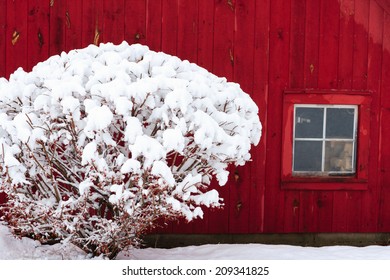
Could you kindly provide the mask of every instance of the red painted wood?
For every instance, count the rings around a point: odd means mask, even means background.
[[[338,57],[339,43],[339,16],[340,12],[339,1],[332,0],[330,1],[321,1],[320,24],[319,57],[319,74],[318,87],[324,89],[333,88],[337,88]]]
[[[206,68],[208,71],[212,71],[213,61],[213,48],[214,26],[214,2],[198,1],[198,25],[197,40],[198,44],[197,53],[197,64],[202,67]]]
[[[266,149],[267,129],[266,131],[267,123],[268,86],[269,74],[268,76],[269,61],[269,39],[270,1],[267,0],[260,3],[256,0],[255,5],[255,40],[254,59],[253,88],[252,97],[259,108],[259,115],[263,125],[262,138],[258,147],[253,148],[252,156],[253,160],[249,166],[251,170],[250,205],[250,217],[249,230],[251,233],[264,231],[264,218],[265,210],[264,205],[265,201],[266,167]]]
[[[380,213],[379,218],[378,231],[383,232],[390,232],[390,210],[389,212],[390,206],[390,147],[387,141],[381,141],[381,155],[382,155],[380,171],[381,171],[381,178],[380,183],[381,189],[380,196]],[[390,126],[386,125],[381,125],[381,135],[382,139],[390,139]],[[390,120],[390,110],[387,108],[382,110],[382,120]]]
[[[320,1],[306,1],[306,10],[305,41],[305,46],[304,51],[305,55],[304,70],[304,84],[306,88],[318,88],[319,52],[319,37],[320,15],[320,7],[319,5]]]
[[[50,3],[50,27],[49,25],[50,32],[50,37],[49,54],[50,56],[59,54],[65,50],[65,35],[66,21],[65,17],[66,9],[66,2],[56,0]]]
[[[15,1],[7,0],[7,19],[6,42],[6,54],[7,58],[6,65],[6,74],[7,76],[15,71],[18,67],[27,68],[27,42],[28,38],[27,19],[27,7],[28,2],[24,1]]]
[[[381,124],[380,153],[381,159],[380,176],[381,180],[380,181],[381,191],[379,196],[380,200],[379,230],[389,231],[390,227],[390,206],[389,187],[390,189],[390,149],[386,139],[389,139],[390,133],[390,128],[386,123],[390,118],[390,98],[388,93],[390,92],[390,81],[386,78],[390,73],[390,15],[386,13],[384,17],[383,44],[382,73],[382,82],[381,86],[382,98],[382,105],[383,107],[381,117]]]
[[[304,211],[301,209],[302,205],[301,206],[300,192],[298,191],[286,191],[283,193],[285,197],[284,202],[284,225],[283,232],[288,233],[300,232],[299,231],[299,227],[300,211]]]
[[[178,0],[162,0],[162,24],[161,35],[163,39],[162,42],[162,51],[172,55],[176,55],[177,51],[177,36],[178,24],[177,20],[178,18]]]
[[[6,75],[6,36],[7,14],[7,0],[0,0],[0,78],[5,77]],[[0,204],[5,202],[5,194],[1,192],[0,193]]]
[[[353,75],[352,80],[354,89],[360,89],[364,90],[367,89],[367,78],[368,56],[368,33],[370,4],[370,0],[355,0],[354,32],[353,51]]]
[[[197,57],[198,35],[197,37],[198,29],[198,0],[187,1],[185,0],[178,0],[178,19],[177,42],[177,54],[181,59],[185,59],[195,63],[197,61]]]
[[[27,47],[28,51],[27,56],[28,57],[27,70],[30,71],[34,65],[41,61],[43,61],[47,59],[49,51],[49,44],[50,40],[49,35],[49,22],[50,24],[49,15],[49,3],[36,0],[29,0],[28,3],[28,29],[27,36],[28,34]]]
[[[211,71],[222,77],[226,77],[229,81],[233,81],[234,71],[233,67],[234,63],[234,51],[233,47],[234,41],[234,31],[235,13],[234,0],[231,5],[224,1],[214,1],[214,20],[213,53],[213,63]],[[238,202],[235,198],[233,204],[230,196],[232,191],[231,188],[237,188],[232,181],[234,177],[234,170],[231,166],[230,170],[233,174],[230,174],[230,180],[224,187],[216,187],[225,203],[223,211],[214,211],[210,212],[209,229],[210,232],[215,233],[230,232],[229,222],[231,214],[238,215],[235,211]]]
[[[235,14],[236,29],[241,31],[234,33],[234,81],[240,84],[242,89],[250,95],[253,90],[253,77],[247,74],[254,71],[254,29],[255,1],[236,0],[234,8]],[[250,168],[246,167],[238,167],[234,170],[235,174],[232,178],[235,186],[230,189],[230,201],[231,205],[230,210],[230,218],[229,225],[231,233],[248,233],[250,221],[250,205],[251,172]]]
[[[270,6],[271,12],[270,17],[270,42],[269,57],[270,61],[269,66],[269,94],[267,118],[267,153],[266,176],[265,207],[266,211],[265,218],[265,232],[283,232],[284,220],[284,194],[280,188],[281,164],[282,128],[282,110],[283,90],[287,87],[288,83],[289,70],[286,64],[289,60],[289,48],[290,44],[289,40],[290,22],[290,1],[284,1],[279,0],[275,1],[270,1]],[[278,11],[277,14],[271,11]]]
[[[161,50],[161,46],[162,20],[161,22],[162,16],[162,0],[146,0],[146,42],[149,47],[153,50],[157,51]]]
[[[381,99],[381,105],[386,108],[390,108],[390,79],[387,78],[390,77],[390,44],[390,16],[389,14],[385,14],[384,22],[383,41],[383,47],[382,68],[381,91],[382,92]]]
[[[377,231],[377,220],[379,212],[379,175],[378,170],[381,159],[379,148],[380,120],[380,84],[382,69],[382,52],[384,13],[382,8],[374,1],[370,1],[369,30],[368,61],[367,84],[368,88],[373,91],[372,97],[371,112],[372,115],[370,133],[371,137],[370,150],[370,154],[369,185],[371,186],[370,191],[364,199],[362,203],[362,206],[365,211],[362,214],[362,224],[367,227],[361,230],[368,231]],[[383,120],[383,124],[388,123],[388,120]]]
[[[0,77],[5,77],[6,75],[6,35],[7,15],[7,0],[0,0]]]
[[[315,202],[315,196],[317,192],[313,191],[304,191],[300,193],[300,202],[299,206],[300,206],[299,228],[299,232],[317,232],[318,230],[318,207],[316,203]]]
[[[332,232],[333,230],[332,226],[333,218],[333,192],[329,191],[325,191],[323,192],[317,192],[315,196],[314,206],[318,208],[317,214],[318,224],[317,231],[320,232]]]
[[[83,24],[82,22],[84,17],[83,6],[83,2],[75,0],[68,0],[65,11],[65,51],[68,52],[74,49],[78,49],[82,47],[82,30]]]
[[[134,1],[116,0],[103,1],[91,0],[18,1],[0,0],[0,76],[7,76],[21,66],[28,70],[39,61],[65,50],[84,47],[89,44],[111,41],[119,44],[124,38],[131,43],[144,43],[156,50],[161,50],[195,62],[218,75],[239,83],[252,97],[258,105],[263,126],[263,137],[259,146],[253,149],[253,162],[238,169],[239,180],[235,181],[234,167],[227,186],[218,189],[227,204],[223,210],[205,210],[205,219],[188,225],[184,222],[170,226],[164,232],[208,233],[277,232],[362,232],[390,231],[390,198],[388,190],[390,183],[390,151],[386,142],[390,134],[387,127],[390,117],[390,83],[388,78],[390,69],[390,28],[389,11],[384,0],[340,0],[318,1],[282,0],[248,1],[240,0],[230,1],[138,0]],[[359,158],[369,155],[368,172],[364,171],[369,183],[350,182],[348,186],[344,183],[330,184],[321,183],[316,190],[312,190],[309,183],[293,182],[289,189],[281,185],[281,169],[286,159],[282,154],[282,133],[286,128],[282,123],[283,91],[291,88],[304,90],[302,95],[313,93],[311,89],[318,89],[316,95],[323,95],[330,88],[336,94],[355,94],[373,98],[365,114],[371,120],[369,134],[370,149],[359,153]]]
[[[336,191],[333,195],[333,199],[334,205],[333,203],[332,231],[337,232],[347,232],[347,226],[348,220],[347,222],[348,210],[348,197],[350,192],[344,191]]]
[[[102,1],[103,5],[102,26],[102,42],[111,42],[115,44],[121,43],[124,39],[124,29],[125,25],[124,18],[124,14],[125,8],[127,12],[127,7],[125,6],[123,1],[111,0],[105,0],[107,1]],[[131,13],[128,14],[131,16]]]
[[[361,230],[362,216],[362,210],[363,212],[362,204],[363,196],[365,196],[367,192],[351,192],[348,194],[347,209],[346,213],[347,227],[347,232],[358,232]]]
[[[338,69],[338,88],[343,89],[352,89],[353,58],[353,53],[354,45],[353,47],[354,37],[354,22],[355,4],[355,0],[340,0],[340,31],[339,46]]]
[[[84,47],[94,43],[95,34],[96,30],[95,15],[95,1],[93,0],[84,0],[82,1],[83,5],[82,10],[83,11],[82,28],[81,33],[82,31],[82,38],[81,45]]]
[[[122,19],[124,15],[125,33],[125,37],[120,39],[119,40],[121,22],[118,26],[118,37],[117,41],[120,41],[124,39],[131,44],[136,43],[145,44],[146,40],[147,33],[146,28],[146,21],[147,13],[146,0],[139,1],[125,1],[125,12],[123,15],[120,10],[120,6],[118,6],[117,11]],[[159,1],[156,1],[156,7],[158,10]],[[116,16],[114,16],[114,20],[116,20]]]
[[[235,4],[233,0],[231,2],[225,1],[215,1],[214,24],[214,33],[213,56],[213,71],[216,75],[226,77],[229,81],[233,80],[234,72],[233,68],[234,64],[234,36],[235,14],[234,8]]]
[[[104,5],[104,1],[95,0],[94,16],[95,18],[95,33],[94,37],[93,42],[96,45],[107,42],[106,37],[107,36],[109,36],[105,30],[104,29],[105,16]]]
[[[306,1],[296,0],[291,0],[291,21],[290,44],[290,54],[289,70],[290,68],[289,87],[292,88],[304,88],[304,72],[305,38],[305,32],[306,10]]]
[[[211,71],[213,63],[212,55],[213,53],[213,34],[214,2],[198,1],[198,6],[197,11],[198,15],[197,24],[197,34],[194,35],[197,36],[197,64],[200,66],[205,68],[209,71]],[[205,208],[207,209],[203,209],[204,213],[204,218],[196,223],[194,227],[194,233],[202,233],[209,232],[210,222],[209,216],[214,215],[214,219],[218,219],[218,215],[224,214],[226,210],[218,209],[212,210]],[[222,189],[217,186],[214,187],[219,191]],[[218,228],[214,228],[215,231],[218,232]]]

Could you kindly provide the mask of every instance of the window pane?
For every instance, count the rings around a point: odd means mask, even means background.
[[[295,138],[323,138],[323,122],[324,108],[313,108],[297,107],[295,113]]]
[[[294,152],[294,171],[321,171],[322,161],[322,141],[295,141]]]
[[[355,110],[352,108],[327,108],[326,125],[326,138],[330,138],[354,139],[354,119]]]
[[[354,151],[353,146],[353,141],[327,141],[325,147],[325,171],[336,172],[353,172],[354,168],[353,159],[353,155]]]

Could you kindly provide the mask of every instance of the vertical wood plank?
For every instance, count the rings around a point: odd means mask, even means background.
[[[234,9],[235,1],[232,1],[230,7],[227,2],[215,0],[214,3],[214,22],[213,51],[213,63],[211,71],[218,76],[226,77],[229,81],[233,81],[233,65],[232,61],[234,60],[233,44],[234,38],[234,26],[235,14]],[[230,208],[238,205],[231,205],[230,193],[232,188],[236,187],[234,183],[234,169],[232,166],[229,170],[231,173],[227,184],[222,187],[216,187],[220,195],[224,200],[224,207],[222,211],[210,211],[209,220],[209,233],[228,233],[231,212]]]
[[[332,0],[328,1],[321,1],[320,24],[320,33],[319,56],[319,78],[318,82],[319,88],[326,89],[332,89],[337,88],[338,59],[339,35],[339,20],[340,8],[337,0]]]
[[[181,58],[181,59],[185,59],[195,63],[197,60],[197,50],[198,44],[197,40],[198,38],[197,34],[198,30],[198,0],[187,1],[185,0],[178,0],[178,23],[177,46],[177,56]]]
[[[237,0],[234,7],[235,17],[234,50],[234,81],[240,84],[242,89],[250,95],[253,90],[253,85],[254,57],[255,9],[255,1],[251,1]],[[248,233],[250,221],[249,218],[251,204],[250,203],[251,171],[248,165],[235,168],[233,180],[234,184],[230,190],[230,203],[232,207],[230,209],[230,220],[229,225],[231,233]]]
[[[354,191],[356,192],[351,192],[348,194],[347,213],[346,211],[347,227],[346,232],[354,233],[355,232],[361,232],[362,210],[362,199],[365,194],[365,192],[359,191]]]
[[[124,19],[125,25],[125,35],[124,39],[130,44],[137,43],[145,44],[147,34],[146,27],[147,13],[148,13],[146,0],[139,0],[137,1],[124,1],[125,5],[125,11],[126,11]],[[156,1],[155,6],[158,12],[159,7],[160,1]],[[162,15],[159,15],[160,20]],[[157,20],[156,18],[153,20]]]
[[[284,226],[283,233],[290,233],[299,232],[299,223],[301,207],[300,192],[298,191],[285,191],[284,196],[285,194],[284,207]]]
[[[65,45],[66,21],[65,16],[66,10],[67,0],[62,1],[55,1],[51,3],[50,10],[50,37],[49,54],[50,56],[59,54],[65,50]]]
[[[381,140],[381,153],[382,157],[381,162],[381,178],[380,185],[381,189],[380,196],[380,209],[378,225],[378,231],[383,232],[390,232],[390,147],[387,142],[387,139],[390,139],[390,126],[382,124],[384,123],[388,123],[390,119],[390,110],[387,108],[382,110]]]
[[[150,49],[157,51],[161,51],[161,44],[162,24],[161,20],[162,18],[162,0],[146,0],[146,43]]]
[[[4,77],[7,75],[6,70],[6,36],[7,16],[7,0],[0,0],[0,77]],[[0,204],[1,202],[1,196],[0,198]]]
[[[84,17],[83,10],[83,1],[77,0],[68,0],[66,4],[65,15],[65,51],[69,52],[69,51],[73,49],[77,49],[82,47],[82,28],[83,24],[82,22]]]
[[[333,195],[333,199],[334,203],[333,208],[333,214],[332,231],[337,232],[346,232],[347,230],[347,222],[348,224],[347,218],[348,204],[349,198],[348,200],[349,193],[346,191],[335,191]]]
[[[234,13],[235,5],[234,1],[227,1],[215,0],[214,29],[216,31],[214,34],[214,47],[213,58],[214,56],[213,65],[213,73],[219,76],[225,77],[231,81],[233,80],[234,72],[233,68],[234,64],[234,48],[233,44],[234,38],[235,12]]]
[[[12,73],[19,67],[27,68],[27,57],[28,35],[27,17],[28,3],[27,1],[14,1],[8,0],[7,5],[7,21],[6,44],[6,51],[7,55],[6,68],[6,73]]]
[[[28,0],[28,44],[27,59],[28,57],[27,71],[30,71],[34,65],[36,65],[38,62],[46,60],[48,58],[49,48],[49,4],[46,0],[45,2],[37,0]]]
[[[369,179],[369,190],[363,200],[362,206],[365,211],[362,214],[362,231],[377,231],[377,227],[379,211],[379,177],[378,168],[381,160],[381,155],[379,152],[380,116],[380,100],[381,90],[380,86],[382,66],[382,53],[384,12],[382,8],[378,5],[376,1],[370,1],[369,26],[368,64],[367,71],[367,85],[369,89],[373,91],[372,97],[371,108],[370,140]]]
[[[212,1],[208,2],[204,1],[198,1],[198,35],[197,42],[198,40],[197,59],[197,64],[202,67],[206,68],[209,72],[212,70],[213,62],[213,47],[214,25],[214,2]]]
[[[96,30],[95,19],[95,1],[93,0],[84,0],[82,1],[83,5],[82,10],[83,10],[82,31],[82,39],[81,43],[83,47],[85,47],[89,45],[94,43],[95,34]]]
[[[319,42],[320,10],[320,1],[306,1],[306,8],[305,41],[305,46],[304,79],[304,84],[305,88],[318,88],[318,81],[319,59]]]
[[[390,147],[386,139],[390,139],[390,126],[386,124],[390,121],[390,81],[388,78],[390,74],[390,15],[386,13],[384,19],[383,42],[382,74],[381,93],[382,91],[382,106],[384,107],[381,111],[381,124],[380,128],[381,132],[380,137],[380,154],[381,158],[380,175],[380,180],[379,184],[380,188],[379,199],[380,208],[378,226],[378,231],[382,232],[386,232],[390,231]]]
[[[306,1],[298,0],[291,0],[291,21],[290,44],[290,53],[291,51],[289,69],[290,70],[289,85],[290,88],[304,88],[304,66],[305,44],[305,31],[306,9]]]
[[[6,66],[6,44],[7,44],[6,40],[7,14],[7,0],[0,0],[0,78],[5,77],[9,75],[6,71],[7,71]],[[0,204],[5,202],[6,197],[4,193],[0,192]]]
[[[318,232],[332,232],[333,230],[332,226],[333,218],[333,192],[327,191],[324,191],[316,193],[316,200],[315,202],[318,209]]]
[[[230,181],[227,187],[229,188],[229,202],[228,206],[229,214],[229,233],[248,233],[250,205],[249,200],[249,193],[248,189],[250,186],[250,177],[249,170],[247,170],[247,167],[237,167],[231,170],[231,175],[229,179]]]
[[[250,202],[250,216],[249,233],[255,233],[264,232],[265,195],[266,175],[266,154],[267,132],[266,128],[267,124],[268,85],[269,77],[268,66],[269,68],[269,39],[270,17],[270,0],[255,1],[255,34],[254,65],[254,69],[252,78],[253,82],[253,91],[251,97],[255,101],[259,108],[259,115],[263,126],[262,137],[258,147],[253,147],[252,152],[252,162],[248,164],[251,171]]]
[[[354,20],[355,18],[354,29],[354,36],[353,63],[353,89],[358,90],[363,90],[367,89],[367,77],[368,55],[368,36],[370,5],[370,0],[355,0],[355,13]]]
[[[280,188],[281,168],[282,127],[283,90],[288,86],[289,69],[286,65],[289,60],[289,51],[290,41],[289,43],[290,19],[291,14],[290,7],[290,1],[275,0],[270,2],[270,9],[271,11],[270,20],[269,79],[269,93],[267,119],[267,157],[266,174],[265,207],[267,211],[265,218],[265,232],[283,232],[284,218],[284,200],[285,196],[283,192]]]
[[[382,106],[386,108],[390,108],[390,79],[387,77],[390,77],[390,14],[385,13],[385,17],[384,21],[383,42],[383,50],[382,67],[381,90],[382,93],[381,98],[381,102]]]
[[[94,9],[94,21],[95,27],[94,44],[97,45],[107,42],[106,38],[107,34],[107,33],[104,29],[105,14],[104,7],[104,1],[95,0]]]
[[[318,208],[316,204],[315,197],[315,191],[302,191],[300,195],[300,209],[299,228],[299,232],[318,232]]]
[[[199,66],[203,67],[209,71],[211,71],[213,63],[212,52],[213,54],[213,31],[214,1],[198,1],[197,10],[198,15],[197,18],[197,34],[194,36],[197,36],[197,46],[198,46],[196,51],[197,63]],[[229,214],[223,209],[215,209],[211,210],[207,208],[203,209],[204,213],[204,217],[201,221],[197,222],[194,226],[194,233],[210,233],[210,216],[213,215],[216,220],[219,215]],[[220,192],[221,188],[215,184],[211,186]],[[218,231],[218,228],[214,228],[214,231]]]
[[[124,27],[125,25],[124,18],[125,2],[122,0],[105,0],[103,7],[103,30],[104,42],[110,42],[116,44],[121,43],[124,39]],[[125,1],[128,3],[135,2],[133,1]],[[126,6],[126,13],[127,11],[128,6]],[[138,11],[141,13],[143,11]]]
[[[353,63],[353,53],[354,45],[353,47],[354,37],[354,26],[355,0],[340,0],[340,30],[339,51],[339,55],[338,62],[339,60],[338,71],[338,88],[343,89],[352,89]]]
[[[173,55],[177,55],[177,46],[178,14],[178,0],[162,0],[162,51],[169,54]]]

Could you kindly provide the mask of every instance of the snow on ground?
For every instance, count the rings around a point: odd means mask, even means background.
[[[212,245],[192,246],[169,249],[162,249],[150,248],[133,250],[129,256],[122,253],[118,255],[117,260],[124,260],[131,259],[136,260],[206,260],[204,259],[216,260],[304,260],[390,260],[390,247],[386,246],[372,246],[362,247],[340,246],[330,246],[317,248],[282,245],[242,244],[222,244],[218,245]],[[0,260],[18,260],[23,259],[32,260],[36,259],[41,260],[60,260],[64,259],[69,260],[78,260],[89,259],[91,258],[78,248],[74,246],[57,244],[53,245],[42,245],[38,242],[27,238],[17,239],[12,236],[9,231],[4,225],[0,225]]]

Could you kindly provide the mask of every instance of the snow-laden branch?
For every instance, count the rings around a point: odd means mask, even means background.
[[[146,46],[124,44],[103,44],[54,56],[35,66],[29,74],[19,68],[8,80],[0,79],[0,154],[1,190],[7,193],[9,202],[3,207],[5,218],[15,234],[31,236],[42,241],[69,240],[87,251],[112,257],[121,250],[136,243],[138,237],[162,217],[171,218],[182,216],[189,220],[203,216],[202,207],[221,207],[218,191],[209,189],[211,178],[215,177],[221,186],[227,183],[229,164],[243,165],[250,160],[251,145],[257,145],[261,135],[261,126],[256,105],[240,87],[210,73],[197,65],[163,53],[150,51]]]

